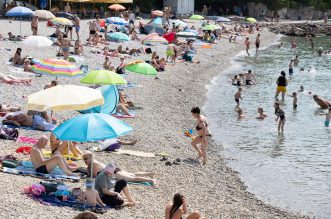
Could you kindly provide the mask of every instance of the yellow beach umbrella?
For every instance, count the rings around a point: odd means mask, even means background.
[[[246,20],[252,23],[256,23],[257,22],[255,18],[250,18],[252,17],[246,19]]]
[[[58,17],[54,17],[56,18],[52,18],[50,21],[53,25],[60,26],[72,26],[74,25],[72,21],[66,18]]]
[[[102,105],[104,104],[104,99],[100,90],[96,89],[92,89],[87,87],[82,86],[70,85],[59,85],[54,87],[43,90],[32,94],[28,96],[28,102],[27,106],[28,110],[45,111],[49,109],[54,111],[75,110],[83,110]]]

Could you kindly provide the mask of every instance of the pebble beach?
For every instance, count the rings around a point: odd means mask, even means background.
[[[152,158],[122,155],[103,152],[95,152],[96,159],[104,163],[115,162],[121,169],[132,172],[149,171],[155,173],[158,181],[157,188],[139,185],[130,185],[130,191],[137,204],[133,207],[127,207],[120,210],[110,210],[98,218],[164,218],[164,210],[166,205],[177,191],[185,195],[189,212],[198,211],[205,217],[210,219],[221,218],[306,218],[305,216],[277,208],[264,203],[247,191],[245,186],[240,179],[239,174],[228,167],[227,161],[222,152],[222,145],[217,145],[212,141],[207,150],[208,156],[208,163],[204,166],[197,162],[187,162],[191,158],[197,158],[195,153],[190,144],[190,140],[184,136],[184,132],[194,128],[195,121],[192,117],[190,111],[193,106],[201,107],[205,104],[207,90],[206,86],[215,77],[230,67],[232,58],[244,49],[244,37],[240,38],[237,44],[229,43],[227,39],[221,39],[209,49],[198,48],[198,53],[194,56],[194,60],[200,60],[200,64],[193,63],[189,64],[181,63],[166,66],[166,71],[158,73],[158,79],[137,74],[129,73],[126,79],[140,86],[125,91],[137,107],[135,119],[123,119],[134,128],[133,132],[122,139],[139,140],[134,146],[122,146],[127,149],[155,153],[168,153],[170,161],[181,158],[180,165],[166,166],[159,156]],[[37,202],[22,193],[22,188],[41,181],[40,179],[9,174],[0,172],[0,185],[1,189],[0,218],[71,218],[81,212],[69,208],[49,206]],[[32,48],[19,42],[0,41],[0,72],[18,77],[32,77],[32,86],[0,84],[0,103],[20,106],[26,111],[27,96],[40,90],[54,78],[48,76],[36,77],[32,74],[22,72],[7,64],[9,58],[13,56],[18,46],[23,49],[22,56],[28,55],[37,59],[48,58],[54,58],[59,47]],[[76,65],[87,64],[90,70],[101,67],[105,57],[90,52],[92,47],[84,47],[84,54],[81,61]],[[0,140],[0,156],[12,154],[22,159],[28,159],[28,155],[17,155],[14,150],[23,144],[6,140]],[[19,34],[20,21],[6,20],[0,20],[1,34],[6,35],[10,31],[14,34]],[[275,34],[263,29],[261,33],[261,46],[266,47],[278,39]],[[39,35],[48,36],[55,32],[54,28],[46,27],[46,22],[39,21]],[[73,117],[79,113],[71,111],[67,111],[54,114],[59,122]],[[20,135],[38,138],[44,133],[49,137],[49,133],[19,129]],[[81,25],[81,38],[83,42],[88,38],[88,20],[82,20]],[[77,78],[58,78],[59,84],[69,84],[82,85]],[[31,35],[30,23],[22,20],[22,35]],[[131,48],[142,48],[140,40],[122,44]],[[165,46],[158,46],[154,49],[160,54],[161,58],[165,56]],[[84,180],[77,183],[65,183],[73,188],[78,187],[84,188]],[[129,58],[127,62],[147,59],[143,56]],[[80,148],[84,150],[91,148],[93,144],[81,144]],[[120,44],[111,42],[109,48],[117,48]],[[116,67],[120,59],[110,59]],[[250,35],[251,39],[255,39],[255,35]]]

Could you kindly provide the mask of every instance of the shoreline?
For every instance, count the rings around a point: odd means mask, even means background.
[[[194,126],[194,120],[191,116],[190,109],[194,106],[203,106],[206,99],[207,90],[206,85],[215,77],[230,67],[232,58],[244,48],[241,39],[239,44],[230,44],[227,39],[221,39],[217,45],[213,45],[211,49],[200,49],[194,59],[201,60],[201,64],[189,64],[179,63],[174,66],[168,66],[166,72],[159,73],[159,80],[129,73],[128,79],[143,86],[126,91],[136,104],[144,110],[137,110],[137,118],[124,120],[134,127],[135,131],[124,138],[138,138],[138,143],[134,146],[126,146],[122,148],[156,153],[163,152],[169,153],[171,161],[178,157],[182,160],[181,165],[165,166],[163,162],[159,161],[159,157],[154,158],[147,158],[119,155],[108,153],[96,153],[97,159],[102,162],[114,161],[123,169],[131,172],[142,171],[151,171],[156,173],[159,184],[158,189],[142,186],[129,186],[133,197],[138,203],[136,207],[119,210],[110,210],[98,218],[163,218],[166,203],[171,200],[175,192],[182,192],[186,196],[189,212],[198,211],[208,218],[300,218],[305,216],[280,209],[264,203],[247,190],[238,173],[228,166],[221,147],[214,142],[210,144],[207,151],[209,160],[206,166],[184,161],[188,158],[195,158],[196,154],[191,147],[189,141],[183,133]],[[20,193],[22,187],[41,181],[39,179],[0,173],[1,180],[0,185],[5,188],[2,192],[3,199],[8,201],[0,204],[0,217],[13,218],[20,218],[28,215],[32,218],[57,218],[58,216],[71,218],[80,212],[69,209],[43,205]],[[25,106],[26,100],[22,99],[22,94],[29,94],[41,89],[44,84],[49,83],[52,77],[43,77],[41,78],[33,78],[33,85],[29,87],[22,86],[2,85],[4,89],[12,92],[12,96],[0,94],[3,103],[10,103]],[[0,155],[11,154],[16,147],[21,145],[15,142],[0,140],[2,148]],[[102,63],[99,57],[89,53],[90,48],[86,47],[86,55],[91,58],[85,58],[91,69]],[[43,57],[54,56],[56,48],[29,52],[39,59],[41,51]],[[267,44],[267,39],[272,40],[273,33],[263,30],[262,39],[262,45]],[[76,112],[65,112],[57,114],[57,118],[61,120],[75,116]],[[44,133],[20,130],[20,134],[33,137],[38,137]],[[61,78],[59,83],[66,83],[79,84],[78,80]],[[76,183],[65,183],[72,187],[83,186],[83,181]],[[11,51],[0,58],[2,63],[15,51]],[[9,43],[5,47],[16,48],[21,44]],[[4,64],[0,69],[3,72],[8,71],[9,66]],[[29,26],[23,25],[22,30],[30,34]],[[86,149],[92,145],[83,143],[82,148]],[[0,26],[5,25],[8,21],[0,20]],[[54,29],[42,27],[48,33]],[[82,33],[84,39],[88,33],[85,29]],[[23,54],[27,53],[28,48],[24,47]],[[86,25],[87,21],[83,21],[81,25]],[[20,154],[19,158],[27,158]]]

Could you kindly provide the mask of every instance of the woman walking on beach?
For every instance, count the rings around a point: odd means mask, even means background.
[[[193,140],[191,143],[191,144],[193,147],[198,153],[199,158],[202,158],[203,164],[204,165],[206,164],[207,160],[207,155],[206,148],[208,144],[208,141],[211,136],[211,134],[208,128],[207,118],[204,116],[200,114],[200,110],[199,107],[193,107],[191,111],[193,117],[197,119],[197,125],[196,127],[197,135]],[[200,144],[200,148],[199,149],[198,144]]]
[[[275,98],[278,98],[279,93],[282,92],[282,100],[284,100],[285,99],[286,87],[288,84],[286,77],[286,73],[283,71],[281,71],[281,76],[278,77],[280,78],[278,78],[276,83],[277,85],[276,95]]]
[[[185,198],[182,194],[178,193],[176,193],[173,198],[173,203],[171,204],[169,203],[166,207],[165,215],[165,219],[181,219],[183,215],[187,214],[187,207]],[[193,212],[186,217],[186,219],[198,219],[202,218],[199,212]]]
[[[275,111],[275,115],[277,116],[276,121],[277,122],[279,118],[278,128],[278,132],[284,132],[285,118],[285,113],[283,109],[282,110],[279,103],[275,103],[274,105]]]

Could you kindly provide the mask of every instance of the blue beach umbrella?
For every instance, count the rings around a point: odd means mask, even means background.
[[[15,7],[9,10],[5,15],[8,17],[30,17],[34,15],[34,13],[31,9],[24,7],[20,6],[16,6],[18,7]],[[21,34],[21,19],[20,21],[20,36]]]
[[[161,25],[162,25],[163,21],[162,23],[162,18],[160,17],[156,17],[158,18],[155,18],[153,22],[156,24]]]
[[[56,128],[52,133],[60,140],[72,141],[79,142],[87,142],[98,141],[112,138],[116,138],[129,132],[134,129],[126,123],[110,115],[99,113],[91,113],[89,114],[83,114],[75,117],[65,122]]]
[[[123,34],[125,33],[116,32],[114,33],[107,34],[107,38],[111,40],[120,42],[123,41],[128,41],[130,40],[128,36],[129,35]]]
[[[108,17],[110,18],[106,18],[106,23],[119,25],[126,26],[129,24],[127,20],[126,22],[126,20],[119,17]]]

